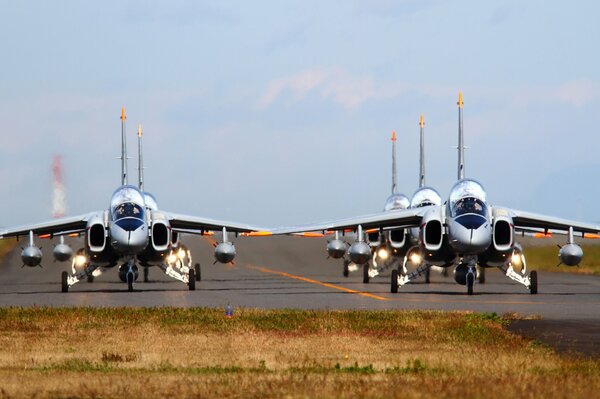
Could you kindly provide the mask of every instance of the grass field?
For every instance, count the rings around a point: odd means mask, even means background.
[[[182,309],[164,308],[142,309],[92,309],[0,308],[0,397],[79,397],[100,398],[123,397],[237,397],[241,398],[348,397],[593,397],[600,389],[600,360],[559,356],[547,347],[511,334],[505,330],[506,320],[492,314],[389,311],[321,311],[236,309],[234,318],[226,318],[222,309]]]

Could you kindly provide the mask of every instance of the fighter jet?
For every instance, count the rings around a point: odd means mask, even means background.
[[[364,229],[378,229],[382,231],[388,227],[417,229],[419,239],[417,252],[412,260],[420,265],[411,273],[404,273],[392,269],[391,292],[396,293],[399,288],[423,274],[434,265],[454,269],[454,277],[456,282],[467,287],[467,295],[473,295],[478,267],[497,267],[509,278],[524,286],[532,294],[538,294],[537,271],[527,274],[524,256],[519,245],[515,241],[515,232],[539,231],[543,232],[554,231],[568,233],[567,244],[559,249],[559,258],[564,265],[573,266],[579,264],[583,255],[582,248],[572,240],[575,233],[580,233],[582,237],[587,233],[597,235],[600,231],[600,225],[579,222],[502,207],[489,205],[486,192],[481,184],[473,179],[465,178],[463,127],[463,97],[459,92],[458,180],[452,188],[445,203],[379,213],[311,225],[277,229],[274,233],[285,234],[307,231],[339,231],[351,229],[357,231],[358,239],[348,249],[350,259],[357,264],[364,264],[370,259],[371,249],[364,239]],[[514,269],[518,265],[522,265],[519,272]]]
[[[138,264],[156,265],[171,277],[188,285],[190,291],[195,289],[195,269],[190,267],[186,274],[170,266],[166,258],[172,249],[176,247],[180,233],[199,234],[217,230],[223,231],[223,240],[215,248],[215,260],[222,263],[230,263],[236,254],[234,245],[227,238],[227,232],[242,233],[249,233],[261,230],[245,224],[181,215],[159,211],[155,201],[151,195],[145,194],[138,188],[128,183],[127,153],[126,146],[126,117],[124,107],[121,113],[121,184],[112,195],[108,209],[31,225],[7,228],[0,231],[0,238],[29,236],[29,245],[23,249],[21,255],[24,265],[34,267],[40,265],[42,260],[42,251],[34,244],[34,235],[60,236],[75,233],[82,234],[85,239],[85,247],[77,253],[72,273],[64,271],[61,276],[61,292],[67,292],[71,286],[106,269],[113,268],[118,265],[119,276],[128,286],[131,292],[138,275]]]

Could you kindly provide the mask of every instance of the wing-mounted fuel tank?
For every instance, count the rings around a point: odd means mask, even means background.
[[[327,248],[328,256],[335,259],[339,259],[343,257],[347,251],[347,246],[345,242],[340,239],[339,235],[339,231],[335,231],[335,239],[328,241]]]
[[[234,244],[228,240],[228,235],[225,227],[223,227],[223,233],[222,242],[216,245],[214,255],[217,262],[224,263],[231,263],[234,259],[236,255],[236,252]]]
[[[419,234],[419,239],[421,250],[426,262],[432,264],[442,266],[447,266],[453,262],[455,256],[449,245],[446,232],[446,227],[444,222],[445,218],[445,207],[431,207],[424,215],[421,222],[421,228]]]
[[[567,266],[577,266],[581,261],[583,257],[583,250],[579,245],[574,242],[573,232],[573,228],[571,227],[569,228],[567,244],[561,247],[560,246],[559,255],[560,263],[558,265],[563,264]]]
[[[505,209],[499,208],[493,208],[492,215],[493,219],[492,226],[492,243],[484,253],[479,255],[479,261],[482,266],[497,267],[502,265],[511,260],[515,250],[514,231],[514,226],[513,221],[509,213]]]
[[[42,259],[42,253],[41,248],[35,246],[34,239],[33,231],[29,231],[29,241],[28,245],[22,249],[21,256],[22,261],[24,266],[33,267],[40,266]]]
[[[70,260],[72,256],[73,252],[72,248],[67,244],[66,244],[64,240],[64,236],[60,236],[60,240],[58,244],[54,247],[53,251],[53,255],[55,260],[60,262],[64,262]]]
[[[147,266],[157,264],[162,264],[170,253],[172,242],[170,226],[168,219],[164,214],[156,211],[147,212],[148,214],[150,237],[150,244],[137,257],[143,266]],[[177,247],[179,247],[179,242]]]
[[[364,241],[364,235],[362,227],[359,224],[357,232],[357,241],[353,243],[350,247],[348,251],[350,259],[353,263],[360,265],[367,263],[371,257],[371,246]]]

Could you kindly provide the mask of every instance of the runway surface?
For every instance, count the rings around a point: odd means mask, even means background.
[[[576,339],[591,343],[592,352],[600,350],[600,277],[546,272],[539,273],[539,295],[532,295],[522,286],[508,279],[497,270],[488,270],[485,284],[475,286],[475,296],[466,296],[466,287],[456,284],[452,278],[432,273],[431,285],[420,281],[399,288],[399,294],[391,294],[389,271],[372,279],[370,284],[362,284],[362,270],[343,278],[341,260],[326,259],[325,240],[317,238],[275,237],[241,237],[235,240],[238,254],[235,265],[213,264],[211,238],[190,237],[187,241],[195,260],[202,264],[202,281],[197,283],[196,291],[190,292],[186,285],[167,277],[157,268],[150,268],[150,283],[136,283],[134,292],[127,292],[126,284],[119,281],[116,268],[108,270],[93,283],[82,282],[72,287],[69,293],[60,293],[60,273],[70,267],[70,263],[53,263],[51,251],[52,244],[49,240],[38,243],[44,247],[46,256],[42,268],[21,267],[20,248],[5,257],[0,275],[0,306],[173,306],[184,307],[199,306],[222,307],[229,305],[236,307],[329,309],[406,309],[469,310],[502,314],[512,312],[525,316],[541,317],[546,323],[585,325],[583,335]],[[523,331],[532,329],[528,323],[522,323]],[[73,246],[75,250],[82,245],[75,240]]]

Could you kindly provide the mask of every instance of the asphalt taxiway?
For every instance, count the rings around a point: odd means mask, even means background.
[[[532,295],[522,286],[508,279],[497,270],[488,270],[485,284],[475,285],[475,296],[466,296],[466,287],[456,284],[452,278],[433,273],[430,285],[420,281],[401,287],[398,294],[391,294],[389,272],[373,278],[369,284],[362,284],[362,272],[358,271],[346,278],[342,276],[342,264],[340,260],[327,259],[324,239],[288,237],[241,237],[235,240],[238,256],[234,265],[213,264],[211,238],[190,237],[187,241],[195,260],[201,264],[202,281],[198,282],[195,291],[189,291],[186,285],[166,277],[158,268],[150,268],[150,283],[136,282],[134,292],[127,292],[126,284],[119,281],[116,269],[107,271],[92,283],[82,282],[72,287],[68,293],[60,293],[60,273],[69,268],[71,264],[53,262],[51,253],[52,243],[48,241],[40,243],[47,251],[41,268],[22,267],[18,247],[6,256],[1,266],[0,281],[0,306],[169,306],[186,307],[199,306],[222,307],[229,305],[236,307],[329,309],[404,309],[467,310],[480,312],[515,313],[556,325],[585,325],[583,336],[576,338],[591,345],[591,353],[600,353],[600,277],[560,273],[539,273],[539,295]],[[531,329],[527,323],[523,322],[522,330]],[[82,244],[75,240],[73,245],[75,249]]]

